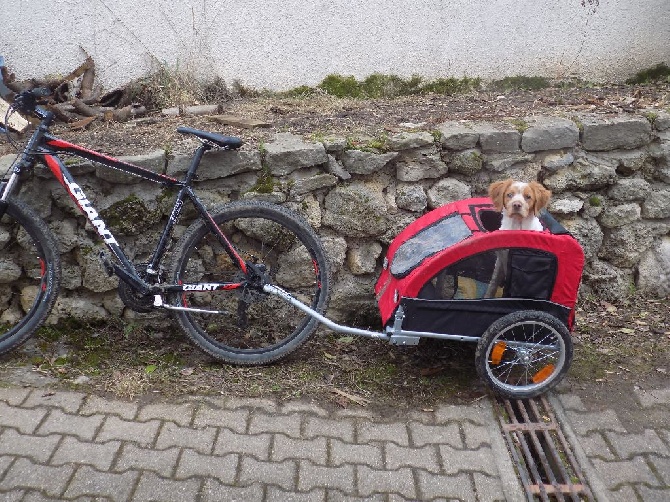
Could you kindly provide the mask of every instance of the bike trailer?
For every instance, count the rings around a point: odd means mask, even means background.
[[[575,306],[584,263],[584,253],[576,239],[544,210],[540,218],[546,231],[498,230],[502,217],[488,198],[473,198],[447,204],[425,214],[406,227],[390,244],[375,291],[384,326],[393,325],[399,306],[403,313],[402,329],[474,337],[480,337],[493,322],[506,315],[520,310],[543,311],[559,319],[570,331],[573,327]]]

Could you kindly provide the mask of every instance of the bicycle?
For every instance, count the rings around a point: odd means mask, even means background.
[[[23,174],[41,164],[56,178],[91,224],[108,250],[99,254],[106,273],[119,277],[118,294],[125,305],[138,313],[164,309],[172,313],[180,327],[195,345],[218,360],[230,363],[250,365],[265,364],[286,356],[303,343],[316,329],[319,321],[312,314],[284,300],[278,291],[299,299],[314,312],[324,313],[330,296],[330,270],[322,244],[310,226],[296,213],[284,207],[258,201],[234,201],[208,210],[193,189],[197,171],[204,154],[213,149],[235,150],[243,146],[240,138],[184,127],[177,128],[178,133],[192,135],[200,141],[185,176],[180,179],[157,173],[60,139],[49,133],[55,115],[38,104],[38,99],[49,93],[41,88],[20,92],[15,98],[5,120],[13,109],[40,120],[25,146],[3,178],[0,189],[0,354],[8,352],[26,341],[46,320],[58,297],[62,272],[57,241],[48,226],[19,195]],[[83,189],[60,156],[76,156],[160,184],[176,193],[173,206],[147,263],[133,263]],[[197,216],[168,254],[174,229],[188,200],[194,206]],[[9,91],[0,78],[0,94],[5,99]]]

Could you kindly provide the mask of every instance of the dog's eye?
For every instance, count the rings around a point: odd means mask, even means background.
[[[514,197],[514,193],[512,192],[510,192],[506,194],[507,198],[511,198],[510,199]]]
[[[524,196],[526,200],[531,200],[532,197],[530,197],[532,196],[527,194]]]

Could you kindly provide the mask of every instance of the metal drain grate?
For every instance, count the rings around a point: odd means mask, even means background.
[[[583,475],[561,430],[550,405],[544,396],[539,398],[519,400],[498,400],[498,410],[502,429],[513,459],[515,463],[529,501],[590,501],[594,500]]]

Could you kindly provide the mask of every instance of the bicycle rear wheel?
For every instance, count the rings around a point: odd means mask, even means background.
[[[253,365],[269,363],[288,355],[310,336],[317,326],[316,320],[280,298],[252,288],[241,288],[228,291],[190,291],[169,295],[170,305],[220,311],[216,314],[181,311],[174,312],[180,326],[196,345],[219,360],[236,364]],[[330,294],[330,279],[329,268],[322,245],[311,227],[299,216],[283,207],[256,201],[242,201],[231,203],[213,211],[213,219],[244,260],[263,268],[271,283],[280,287],[320,313],[325,310]],[[171,276],[173,283],[243,282],[245,277],[221,246],[216,237],[203,222],[199,221],[189,227],[178,243],[173,254]]]
[[[0,220],[0,354],[10,351],[25,341],[45,320],[52,308],[58,293],[61,275],[60,258],[56,241],[46,224],[22,200],[10,199],[5,215]]]
[[[569,331],[559,319],[545,312],[539,311],[517,311],[500,318],[489,327],[478,343],[475,358],[476,369],[481,379],[496,393],[506,398],[523,399],[537,396],[552,388],[564,377],[570,366],[573,355],[573,346]]]

